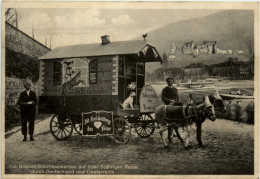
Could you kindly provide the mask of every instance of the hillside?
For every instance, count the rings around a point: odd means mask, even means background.
[[[175,42],[177,46],[177,49],[175,53],[176,58],[167,64],[171,67],[181,67],[187,65],[191,63],[195,63],[200,62],[208,64],[223,62],[225,60],[229,57],[237,57],[242,60],[245,59],[253,55],[254,45],[254,20],[253,11],[246,10],[242,11],[238,10],[227,10],[206,17],[187,20],[169,24],[148,33],[147,40],[156,47],[161,55],[165,52],[168,54],[170,53],[171,42]],[[216,54],[212,55],[208,54],[201,54],[195,58],[190,55],[183,54],[181,50],[183,44],[188,41],[193,41],[196,43],[200,43],[204,41],[217,41],[218,47],[221,49],[232,49],[233,53],[232,55],[224,54]],[[160,67],[158,64],[150,64],[150,71]],[[242,55],[237,53],[238,49],[244,51]],[[142,37],[138,37],[137,39],[142,39]]]

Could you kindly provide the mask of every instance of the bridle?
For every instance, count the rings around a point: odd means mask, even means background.
[[[197,122],[201,120],[203,120],[198,113],[201,113],[203,117],[209,118],[211,120],[215,118],[215,114],[214,107],[212,104],[208,106],[207,106],[203,103],[195,107],[195,109],[193,109],[193,114]],[[204,109],[199,109],[202,108]],[[213,112],[210,112],[211,111]]]
[[[204,109],[203,114],[204,116],[210,119],[210,120],[215,119],[215,113],[214,106],[212,105],[210,106],[208,106]]]
[[[220,111],[223,112],[221,111],[225,112],[225,107],[223,103],[222,99],[216,98],[213,96],[211,96],[212,102],[211,102],[213,105],[216,111]],[[222,109],[223,106],[224,109]]]

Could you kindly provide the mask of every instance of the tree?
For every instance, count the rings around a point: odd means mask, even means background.
[[[163,62],[166,69],[167,69],[167,58],[168,58],[165,52],[163,54]]]
[[[5,12],[5,21],[14,26],[17,28],[18,28],[18,25],[21,18],[22,17],[18,10],[13,8],[8,8]]]

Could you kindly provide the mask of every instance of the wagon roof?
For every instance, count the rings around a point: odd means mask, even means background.
[[[102,56],[109,55],[136,54],[140,52],[144,47],[149,46],[155,49],[155,50],[158,56],[159,55],[156,49],[145,40],[134,40],[130,41],[126,41],[110,42],[109,44],[103,45],[101,43],[87,44],[76,45],[59,47],[56,48],[39,58],[40,59],[55,59],[64,58],[83,57]]]

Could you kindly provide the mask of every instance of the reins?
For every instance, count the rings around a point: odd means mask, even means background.
[[[166,127],[166,128],[158,132],[159,133],[163,132],[163,131],[167,130],[172,127],[176,126],[177,124],[184,123],[185,120],[195,117],[193,115],[192,116],[184,118],[184,119],[176,122],[167,126]],[[168,123],[165,121],[168,125],[170,123]]]

